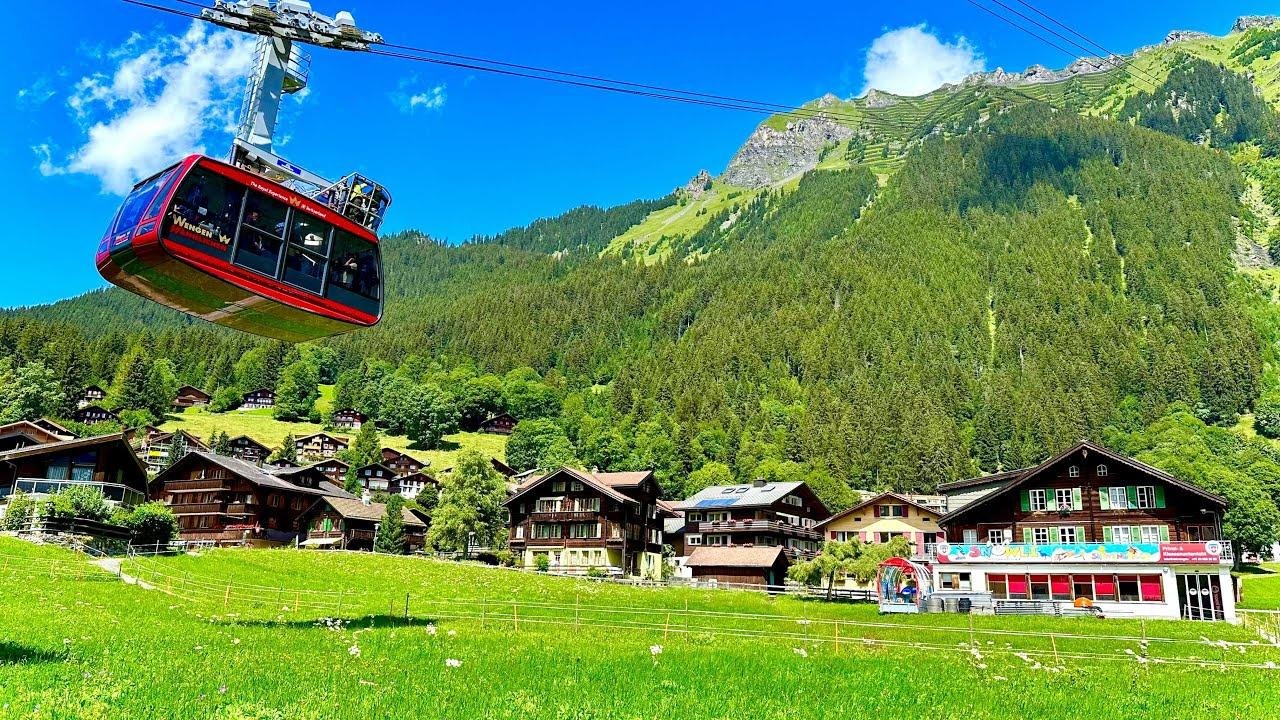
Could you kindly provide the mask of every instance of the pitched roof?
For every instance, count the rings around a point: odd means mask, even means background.
[[[189,453],[181,460],[160,473],[154,480],[159,481],[176,472],[175,468],[183,466],[197,458],[213,463],[231,472],[237,476],[257,486],[273,489],[290,491],[319,496],[338,495],[350,497],[349,493],[326,481],[320,482],[316,488],[301,486],[283,478],[308,469],[306,468],[264,468],[243,460],[210,452],[197,450]]]
[[[357,468],[355,472],[360,473],[365,470],[370,469],[380,469],[385,471],[388,473],[388,477],[395,478],[397,476],[394,470],[383,463],[373,463]]]
[[[54,442],[66,439],[71,435],[63,436],[51,429],[30,421],[22,420],[0,425],[0,436],[7,437],[15,435],[22,435],[38,443],[49,442]]]
[[[172,439],[175,433],[180,434],[185,437],[189,444],[193,444],[203,449],[208,449],[207,444],[203,442],[200,438],[185,430],[178,430],[174,432],[159,432],[152,434],[148,438],[148,442],[152,444],[162,444]]]
[[[380,522],[386,515],[386,505],[381,503],[371,503],[367,505],[358,499],[328,496],[323,499],[340,515],[344,518]],[[420,527],[426,527],[425,523],[407,508],[401,507],[402,519],[405,525]]]
[[[347,438],[336,436],[326,432],[317,432],[311,434],[295,438],[295,443],[301,443],[314,438],[320,437],[324,437],[344,445],[349,445],[350,441]]]
[[[32,422],[38,426],[67,438],[76,438],[75,433],[47,418],[42,417]]]
[[[234,443],[243,440],[250,444],[254,445],[265,451],[270,452],[270,448],[248,436],[249,435],[239,435],[231,439],[227,442]]]
[[[0,452],[0,461],[8,461],[89,447],[118,443],[123,456],[127,457],[133,468],[143,480],[143,484],[145,488],[146,469],[126,439],[125,433],[112,434],[70,439],[28,446]]]
[[[815,524],[814,529],[820,528],[832,522],[840,519],[869,506],[880,504],[887,500],[891,500],[914,507],[922,511],[927,512],[939,518],[943,513],[936,509],[921,504],[895,492],[883,492],[860,503]]]
[[[769,568],[774,566],[784,551],[781,546],[767,547],[748,547],[744,546],[710,547],[703,546],[694,550],[685,564],[690,567],[726,567],[749,568]]]
[[[193,394],[197,394],[201,396],[209,397],[208,393],[192,385],[183,385],[177,390],[176,395]]]
[[[577,470],[567,467],[563,467],[555,471],[543,476],[532,479],[517,488],[516,492],[507,499],[505,504],[509,505],[548,480],[558,475],[566,475],[591,487],[607,497],[621,503],[639,504],[638,501],[615,490],[613,485],[601,478],[600,475],[631,475],[631,473],[613,473],[595,474]],[[639,483],[630,483],[631,484],[618,486],[633,486]]]
[[[331,482],[323,472],[313,465],[302,467],[284,467],[270,466],[263,468],[264,472],[289,481],[291,485],[297,486],[297,483],[289,479],[314,473],[312,478],[316,484],[316,488],[328,495],[351,498],[355,496],[345,490],[343,486]]]
[[[1014,470],[1000,472],[983,476],[942,483],[937,486],[938,492],[943,493],[947,491],[960,489],[994,483],[1007,482],[1015,479],[1035,468],[1027,467]]]
[[[1095,452],[1111,461],[1127,466],[1137,471],[1154,477],[1174,486],[1201,497],[1224,508],[1227,503],[1224,499],[1197,486],[1177,478],[1159,469],[1123,455],[1088,440],[1083,440],[1064,450],[1012,480],[999,489],[975,500],[948,513],[938,520],[940,524],[945,524],[966,513],[1014,490],[1081,449]]]
[[[791,493],[805,483],[799,482],[767,483],[761,486],[750,484],[723,486],[710,486],[675,504],[678,509],[687,510],[697,508],[740,507],[765,506],[770,505]]]

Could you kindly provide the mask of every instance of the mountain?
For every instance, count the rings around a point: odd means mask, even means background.
[[[915,99],[873,92],[853,101],[827,96],[808,104],[829,118],[770,118],[756,130],[718,178],[701,173],[665,198],[606,209],[587,208],[452,247],[411,231],[385,239],[388,311],[378,328],[326,341],[315,354],[339,380],[339,400],[379,411],[383,388],[426,383],[453,397],[462,420],[496,410],[514,410],[547,440],[531,458],[573,458],[602,469],[653,467],[672,496],[712,477],[808,479],[833,506],[847,503],[850,487],[919,490],[978,472],[1025,466],[1082,437],[1135,431],[1180,407],[1206,422],[1231,426],[1277,392],[1280,274],[1273,266],[1280,202],[1276,109],[1280,96],[1280,26],[1243,19],[1226,38],[1179,33],[1128,58],[1077,62],[1062,71],[993,72]],[[107,291],[0,317],[0,348],[19,366],[39,359],[53,366],[64,384],[111,380],[129,346],[141,343],[152,358],[167,359],[180,380],[223,392],[273,380],[299,352],[188,321],[119,292]]]

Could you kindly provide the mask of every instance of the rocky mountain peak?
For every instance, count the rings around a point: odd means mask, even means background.
[[[702,169],[682,187],[676,189],[676,194],[683,194],[695,200],[700,199],[704,193],[710,189],[712,184],[712,177],[706,169]]]
[[[896,97],[872,88],[866,93],[862,99],[865,106],[869,108],[882,108],[896,105],[900,100]]]
[[[1280,16],[1272,15],[1250,15],[1237,18],[1232,28],[1232,32],[1243,32],[1256,27],[1266,27],[1280,22]]]
[[[1162,45],[1170,45],[1179,42],[1201,38],[1210,37],[1209,33],[1191,30],[1174,30],[1169,33],[1163,41]]]
[[[784,130],[777,130],[767,125],[760,125],[734,156],[722,177],[726,183],[746,187],[762,187],[812,169],[817,165],[821,153],[828,145],[845,141],[853,137],[855,130],[826,118],[804,118],[788,122]]]

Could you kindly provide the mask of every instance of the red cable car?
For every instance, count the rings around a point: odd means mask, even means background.
[[[391,199],[384,188],[355,174],[311,198],[261,176],[204,156],[194,155],[138,184],[127,197],[97,249],[96,264],[105,279],[139,295],[224,326],[281,340],[301,342],[372,326],[381,318],[383,303],[382,267],[376,230]]]

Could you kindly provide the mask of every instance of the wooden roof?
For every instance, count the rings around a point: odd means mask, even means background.
[[[542,477],[534,478],[519,487],[514,495],[507,499],[506,504],[509,505],[552,478],[563,475],[572,480],[577,480],[594,489],[609,498],[621,503],[639,504],[639,501],[621,493],[614,487],[635,487],[653,474],[648,471],[634,473],[591,473],[563,467]]]
[[[365,504],[361,499],[326,496],[322,500],[343,518],[379,522],[386,518],[386,505],[381,503],[373,503]],[[403,523],[407,526],[425,528],[426,524],[408,508],[402,507],[401,511]]]
[[[145,489],[147,472],[143,464],[127,441],[125,432],[105,435],[85,437],[27,446],[7,451],[0,452],[0,462],[5,462],[62,453],[67,451],[104,446],[115,446],[124,458],[121,462],[128,463],[127,469],[140,481],[137,485],[140,489]]]
[[[891,500],[896,503],[905,504],[932,515],[936,518],[941,517],[943,513],[936,509],[923,505],[895,492],[883,492],[854,506],[817,523],[813,528],[817,529],[870,506],[882,504],[887,500]]]

